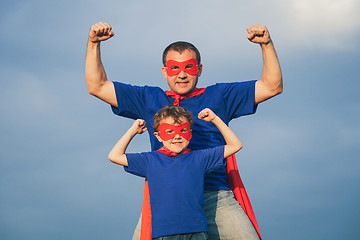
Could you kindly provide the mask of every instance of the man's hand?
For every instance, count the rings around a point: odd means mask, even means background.
[[[144,133],[147,129],[145,120],[139,119],[138,119],[133,123],[132,127],[131,127],[134,132],[136,132],[136,134],[140,134]]]
[[[91,26],[91,28],[89,34],[89,40],[94,43],[95,43],[107,40],[112,37],[114,36],[114,32],[110,31],[112,30],[112,27],[107,23],[100,22]]]
[[[264,25],[260,25],[256,24],[256,25],[248,27],[247,29],[248,35],[247,37],[251,42],[261,44],[267,44],[271,42],[271,40],[270,35],[267,29]]]
[[[203,120],[209,122],[213,121],[217,115],[210,109],[208,108],[203,109],[198,115],[198,118]]]

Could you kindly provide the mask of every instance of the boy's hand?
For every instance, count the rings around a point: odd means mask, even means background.
[[[100,22],[91,26],[91,28],[89,34],[89,40],[94,43],[104,41],[114,36],[114,32],[110,31],[112,30],[112,27],[107,23]]]
[[[198,118],[203,120],[209,122],[213,121],[217,115],[210,109],[208,108],[203,109],[198,115]]]
[[[138,134],[140,134],[144,133],[147,129],[145,120],[139,119],[137,119],[133,124],[131,128]]]

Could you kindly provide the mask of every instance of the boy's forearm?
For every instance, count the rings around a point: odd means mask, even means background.
[[[125,153],[126,150],[133,137],[137,134],[136,130],[135,130],[131,127],[120,139],[113,148],[109,154],[109,160],[113,162],[121,165],[126,166],[128,165]]]
[[[241,142],[232,130],[217,116],[211,121],[216,127],[217,127],[223,136],[226,142],[225,148],[225,155],[228,155],[224,157],[226,157],[235,153],[241,149],[242,148],[242,144]]]

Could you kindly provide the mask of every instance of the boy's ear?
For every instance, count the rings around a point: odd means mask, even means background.
[[[154,136],[155,135],[159,142],[163,142],[163,141],[160,136],[159,133],[160,132],[154,132]]]

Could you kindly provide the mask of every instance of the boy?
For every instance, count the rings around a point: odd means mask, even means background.
[[[125,170],[130,173],[147,178],[149,183],[150,198],[152,217],[152,239],[193,239],[207,239],[207,225],[203,207],[204,189],[204,178],[205,174],[217,168],[224,167],[225,162],[224,158],[234,154],[241,149],[242,145],[240,141],[228,126],[211,110],[207,108],[198,113],[198,118],[212,123],[219,129],[225,140],[225,146],[219,146],[214,148],[192,151],[187,148],[191,137],[192,113],[183,108],[175,105],[166,105],[155,114],[153,122],[154,134],[163,145],[158,151],[136,154],[125,154],[125,150],[133,137],[137,134],[141,134],[147,130],[144,120],[138,119],[134,123],[113,148],[109,155],[109,161],[125,166]]]

